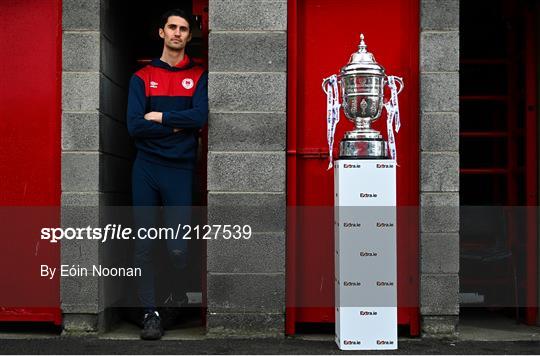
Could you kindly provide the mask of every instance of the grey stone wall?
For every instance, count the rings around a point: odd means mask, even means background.
[[[102,214],[104,205],[118,205],[129,201],[131,158],[133,150],[125,124],[125,113],[128,81],[129,77],[124,36],[119,3],[109,0],[63,0],[63,11],[62,158],[62,225],[66,227],[85,227],[89,225],[94,227],[107,223],[107,217]],[[64,327],[66,331],[95,331],[103,326],[105,305],[112,303],[122,295],[106,295],[105,291],[118,291],[122,288],[108,288],[104,283],[112,280],[85,277],[77,278],[70,277],[61,279],[61,305],[64,315]],[[122,250],[118,244],[102,245],[94,241],[73,240],[62,242],[61,264],[88,266],[99,264],[117,263]]]
[[[208,209],[209,223],[233,223],[250,224],[255,232],[251,239],[240,241],[217,240],[208,242],[207,248],[208,274],[207,278],[208,304],[207,322],[209,335],[222,334],[249,334],[284,335],[285,277],[285,223],[286,201],[285,193],[286,69],[286,1],[254,1],[210,0],[209,5],[209,98]]]
[[[421,257],[420,298],[422,321],[422,330],[425,335],[451,335],[455,333],[459,314],[459,0],[421,0],[420,68],[421,98],[421,222]]]
[[[64,0],[62,21],[63,31],[62,116],[62,226],[71,227],[97,226],[99,222],[99,188],[101,155],[99,151],[99,141],[100,33],[99,0],[86,0],[82,1]],[[97,280],[83,277],[61,278],[61,307],[64,314],[64,327],[66,331],[93,331],[97,329],[100,307],[100,288]],[[98,243],[81,240],[74,240],[61,242],[61,263],[71,265],[90,265],[99,261],[99,247]]]

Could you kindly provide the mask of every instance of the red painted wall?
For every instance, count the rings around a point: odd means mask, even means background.
[[[418,293],[418,263],[419,146],[419,0],[358,1],[342,0],[289,0],[288,35],[288,81],[287,198],[289,206],[333,206],[333,171],[327,171],[326,110],[326,97],[321,89],[322,79],[332,74],[337,74],[342,66],[346,65],[351,54],[357,50],[360,33],[364,33],[368,49],[385,69],[387,74],[403,77],[406,87],[399,97],[402,126],[397,136],[398,162],[397,180],[398,204],[401,208],[398,214],[398,282],[399,323],[410,326],[412,335],[419,333]],[[318,212],[312,210],[308,215],[299,211],[289,215],[287,241],[287,333],[294,333],[295,322],[333,322],[334,261],[333,256],[333,220],[322,214],[323,209]],[[344,133],[353,127],[342,112],[336,135],[335,152]],[[386,135],[386,113],[375,123],[374,128]]]
[[[58,265],[60,260],[60,246],[39,242],[39,229],[43,224],[58,225],[61,188],[60,182],[61,137],[61,0],[11,0],[0,2],[0,114],[0,217],[0,259],[3,267],[0,271],[0,320],[48,320],[60,323],[59,302],[59,280],[48,281],[39,275],[39,265],[45,263]],[[19,308],[25,306],[33,308]]]

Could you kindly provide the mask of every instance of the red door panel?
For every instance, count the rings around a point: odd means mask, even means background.
[[[61,324],[59,279],[40,278],[40,263],[58,267],[60,260],[60,246],[38,241],[41,226],[59,226],[60,185],[61,65],[61,0],[13,0],[0,2],[0,23],[2,28],[0,40],[0,130],[2,137],[0,144],[0,238],[3,247],[0,251],[0,258],[3,262],[0,274],[0,321],[50,321]]]
[[[402,122],[402,126],[397,138],[398,160],[399,165],[397,173],[398,204],[401,208],[398,217],[398,283],[399,323],[410,326],[411,334],[417,335],[419,331],[418,294],[418,240],[419,168],[419,6],[418,0],[361,1],[333,0],[289,0],[288,43],[288,168],[288,206],[333,207],[333,171],[326,171],[328,163],[326,135],[326,98],[321,89],[322,78],[338,73],[358,46],[360,33],[364,34],[368,49],[383,66],[388,74],[404,77],[405,89],[399,97]],[[287,242],[287,333],[292,334],[297,322],[333,322],[334,288],[333,229],[331,213],[324,216],[315,209],[298,209],[289,215]],[[342,113],[336,134],[334,156],[337,156],[337,143],[352,126]],[[386,124],[384,115],[373,127],[386,134]]]

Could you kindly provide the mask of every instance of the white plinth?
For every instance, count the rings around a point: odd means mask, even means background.
[[[335,164],[335,262],[336,342],[341,350],[382,350],[397,349],[397,265],[396,242],[396,163],[392,160],[338,160]]]

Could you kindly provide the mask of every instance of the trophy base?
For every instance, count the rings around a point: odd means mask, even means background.
[[[354,129],[356,130],[349,131],[345,133],[344,138],[346,140],[382,140],[382,136],[381,136],[380,132],[372,129]]]
[[[387,152],[387,142],[381,139],[374,139],[364,138],[355,140],[345,139],[340,142],[340,159],[385,159],[389,158]]]

